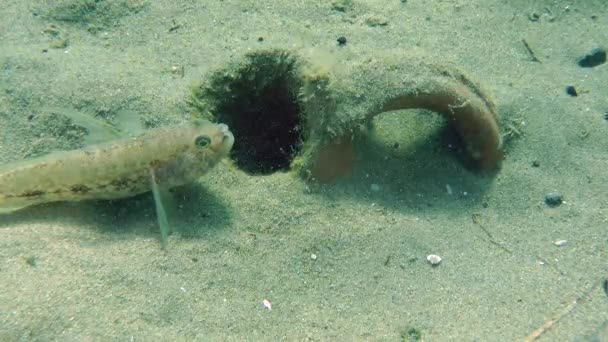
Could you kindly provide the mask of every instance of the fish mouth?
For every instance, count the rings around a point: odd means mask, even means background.
[[[230,151],[234,143],[234,137],[228,126],[225,124],[218,124],[218,127],[220,131],[223,135],[221,144],[220,149],[223,153],[228,154]]]

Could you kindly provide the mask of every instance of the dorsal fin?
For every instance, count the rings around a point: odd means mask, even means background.
[[[124,132],[115,126],[86,114],[70,108],[64,107],[46,107],[42,109],[43,112],[55,114],[64,116],[72,120],[75,125],[81,126],[87,129],[88,133],[85,139],[86,145],[96,144],[112,140],[123,138],[129,136]]]

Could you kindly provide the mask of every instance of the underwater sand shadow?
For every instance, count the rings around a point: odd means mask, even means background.
[[[111,235],[117,239],[129,239],[135,236],[158,239],[160,238],[159,228],[156,215],[153,196],[151,192],[133,197],[117,200],[96,200],[77,202],[58,202],[29,207],[3,215],[0,224],[0,228],[9,229],[13,226],[23,224],[69,224],[81,226],[96,230],[100,233]],[[175,213],[168,220],[175,236],[188,239],[208,236],[217,232],[231,224],[231,215],[226,202],[201,186],[185,186],[171,190],[175,198]]]
[[[444,204],[449,206],[450,201],[465,200],[466,205],[476,206],[483,202],[484,196],[495,180],[496,171],[481,171],[463,162],[465,153],[456,133],[447,126],[442,125],[437,114],[434,120],[428,118],[429,113],[420,113],[418,122],[411,122],[409,118],[399,118],[405,125],[396,126],[389,122],[390,133],[401,131],[407,136],[396,134],[388,134],[388,138],[376,136],[377,127],[367,136],[360,136],[354,140],[354,152],[356,159],[354,163],[351,176],[340,179],[333,185],[316,185],[325,188],[321,193],[331,197],[348,197],[382,206],[406,211],[419,210],[439,210]],[[402,117],[413,113],[397,113]]]

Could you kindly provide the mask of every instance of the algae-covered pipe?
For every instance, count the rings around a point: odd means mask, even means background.
[[[330,181],[349,174],[354,163],[352,139],[359,129],[380,113],[409,108],[423,108],[443,114],[464,144],[468,159],[480,170],[497,170],[502,160],[502,149],[496,109],[490,97],[454,66],[435,60],[426,53],[399,50],[339,63],[329,63],[324,59],[327,55],[303,54],[299,52],[274,49],[252,52],[237,60],[212,72],[193,90],[192,103],[196,115],[227,123],[235,135],[235,145],[232,151],[232,158],[238,167],[251,174],[266,174],[282,170],[294,170],[308,178],[324,181]]]

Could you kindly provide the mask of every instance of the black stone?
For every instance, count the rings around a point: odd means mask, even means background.
[[[346,44],[347,40],[346,37],[342,36],[340,36],[337,40],[338,44],[341,46],[347,45]]]
[[[590,53],[579,59],[578,64],[580,67],[589,68],[598,66],[602,64],[606,63],[607,57],[607,53],[605,49],[601,48],[594,48]]]
[[[559,206],[563,201],[563,196],[561,193],[557,192],[551,192],[545,195],[545,202],[548,206],[553,207]]]
[[[566,93],[571,96],[575,97],[578,96],[578,93],[575,87],[573,86],[567,86],[566,89]]]

